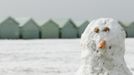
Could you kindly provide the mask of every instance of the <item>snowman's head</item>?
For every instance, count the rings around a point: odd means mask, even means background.
[[[111,18],[99,18],[101,19],[94,20],[89,24],[82,35],[81,39],[81,43],[83,47],[88,49],[91,50],[93,51],[91,52],[95,52],[101,54],[105,53],[109,53],[110,50],[111,54],[115,52],[116,52],[118,51],[113,51],[116,49],[120,47],[124,46],[124,43],[126,35],[124,28],[115,20],[114,20]]]

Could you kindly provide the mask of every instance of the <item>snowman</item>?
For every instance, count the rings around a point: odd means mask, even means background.
[[[81,65],[76,75],[132,75],[132,74],[126,65],[126,63],[124,59],[125,49],[125,39],[126,35],[125,31],[121,25],[115,20],[111,18],[101,18],[99,19],[93,20],[87,27],[82,35],[81,40],[82,51],[81,52],[81,58],[82,60]]]

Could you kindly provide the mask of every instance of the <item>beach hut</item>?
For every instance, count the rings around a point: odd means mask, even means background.
[[[78,34],[76,25],[74,23],[70,18],[61,29],[61,38],[77,38]]]
[[[53,21],[54,20],[49,20],[49,21],[42,25],[41,28],[41,38],[59,38],[59,28],[58,24]]]
[[[24,39],[38,39],[40,36],[40,29],[36,22],[32,19],[28,20],[21,28],[21,37]]]
[[[126,29],[128,36],[129,37],[134,37],[134,22],[130,24]]]
[[[7,19],[3,21],[0,25],[0,38],[5,39],[18,39],[19,37],[20,32],[19,23],[15,20],[13,19],[15,18],[9,17]]]
[[[89,21],[85,21],[85,22],[81,24],[78,28],[78,36],[81,37],[81,33],[82,34],[89,23]]]

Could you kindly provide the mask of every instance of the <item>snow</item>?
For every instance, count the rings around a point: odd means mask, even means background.
[[[44,40],[0,40],[0,75],[74,75],[75,71],[76,72],[80,65],[80,49],[81,51],[80,43],[80,39],[46,39]],[[134,73],[134,62],[133,64],[134,58],[134,43],[133,45],[134,39],[126,39],[126,50],[125,59],[127,63],[128,66],[130,66],[130,69],[133,70],[133,75]]]

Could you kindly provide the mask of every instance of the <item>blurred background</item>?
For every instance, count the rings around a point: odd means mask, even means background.
[[[98,18],[104,17],[108,17],[116,19],[120,22],[120,24],[124,25],[129,37],[133,37],[134,35],[133,31],[134,25],[133,26],[134,16],[133,17],[134,9],[134,4],[133,6],[134,1],[130,0],[129,1],[123,0],[100,0],[102,1],[94,0],[0,0],[0,10],[1,8],[0,17],[0,38],[5,39],[16,39],[21,38],[25,39],[52,38],[79,38],[86,27],[90,22],[92,20]],[[11,23],[9,22],[12,21]]]
[[[134,11],[134,1],[132,0],[97,0],[0,0],[0,7],[1,11],[0,13],[0,17],[5,17],[9,16],[18,17],[31,17],[39,20],[43,20],[53,18],[71,18],[75,20],[84,20],[97,18],[102,17],[113,17],[113,18],[125,21],[129,21],[129,22],[133,21],[134,17],[133,15]]]

